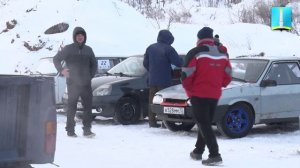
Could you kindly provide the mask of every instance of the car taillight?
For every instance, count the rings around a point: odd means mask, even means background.
[[[45,142],[46,140],[45,145],[45,153],[48,154],[54,154],[56,145],[56,122],[50,121],[49,120],[46,124],[46,128],[44,129],[46,129]]]

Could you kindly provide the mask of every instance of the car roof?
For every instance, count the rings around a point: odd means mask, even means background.
[[[114,56],[106,55],[104,56],[94,56],[98,59],[102,58],[107,59],[113,59],[117,58],[118,60],[118,58],[125,59],[129,57],[130,56]],[[49,56],[47,57],[43,57],[39,59],[53,59],[53,57]]]
[[[296,56],[263,56],[259,55],[253,56],[252,55],[248,56],[247,55],[245,56],[239,56],[235,58],[230,58],[233,59],[248,59],[246,60],[252,59],[261,60],[276,61],[282,61],[297,60],[299,61],[300,59],[300,57]]]
[[[131,57],[144,57],[144,55],[130,55],[132,56],[128,56]]]
[[[97,58],[127,58],[129,56],[112,56],[106,55],[108,56],[94,56]]]

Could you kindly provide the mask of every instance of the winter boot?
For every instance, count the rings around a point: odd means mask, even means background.
[[[84,130],[83,132],[83,136],[90,138],[92,138],[92,137],[96,136],[96,134],[92,132],[91,131],[89,128],[88,130]]]
[[[148,117],[149,121],[149,127],[152,128],[150,127],[154,128],[158,128],[162,126],[156,122],[158,121],[156,119],[155,113],[153,113],[149,111]]]
[[[68,131],[67,134],[69,137],[72,137],[76,138],[77,136],[77,134],[73,131]]]
[[[161,127],[164,129],[166,129],[166,124],[165,126],[164,122],[162,122]]]
[[[202,153],[199,149],[195,148],[191,153],[190,151],[190,157],[194,160],[202,160]]]
[[[202,161],[203,166],[204,165],[211,166],[220,165],[222,163],[222,159],[221,156],[217,156],[215,157],[210,157],[207,159]]]

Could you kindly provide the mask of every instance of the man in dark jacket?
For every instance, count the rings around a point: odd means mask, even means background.
[[[169,30],[161,30],[158,35],[157,39],[157,43],[150,45],[146,50],[144,55],[144,59],[143,66],[147,69],[148,73],[149,95],[149,101],[150,105],[155,94],[155,93],[164,88],[171,86],[172,82],[172,69],[171,65],[176,65],[174,66],[182,67],[183,61],[179,56],[175,49],[170,45],[174,42],[174,38]],[[159,127],[156,118],[155,113],[152,112],[150,108],[148,114],[149,122],[149,127]]]
[[[60,51],[57,54],[53,59],[54,64],[58,72],[67,78],[68,99],[67,118],[67,122],[66,127],[67,135],[71,137],[77,137],[74,129],[75,125],[74,119],[77,108],[77,103],[80,96],[81,100],[84,107],[83,122],[83,135],[88,137],[92,137],[96,135],[91,131],[92,113],[92,95],[91,80],[94,76],[97,70],[97,61],[93,52],[92,48],[85,44],[87,37],[86,33],[84,29],[80,27],[76,27],[73,32],[73,41],[75,42],[66,46]],[[66,68],[61,67],[64,60]]]
[[[190,154],[191,157],[196,160],[201,160],[206,145],[209,150],[209,159],[201,161],[203,165],[213,165],[221,163],[222,161],[218,146],[217,141],[211,126],[217,104],[222,92],[222,87],[226,87],[231,81],[231,67],[225,47],[216,45],[213,36],[213,30],[208,27],[204,27],[197,34],[198,38],[197,47],[190,50],[186,56],[182,71],[182,84],[188,96],[191,100],[194,115],[198,128],[198,135],[195,147],[196,147]]]

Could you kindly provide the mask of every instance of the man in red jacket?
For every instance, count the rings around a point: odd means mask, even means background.
[[[190,154],[191,158],[198,160],[202,160],[202,155],[207,145],[209,151],[209,159],[201,161],[203,165],[215,165],[223,162],[219,150],[216,138],[211,126],[217,104],[222,92],[222,87],[226,87],[231,81],[231,66],[229,61],[226,47],[222,45],[223,46],[216,45],[215,41],[213,38],[213,29],[204,26],[197,34],[198,39],[197,46],[189,51],[185,58],[185,61],[182,70],[182,84],[188,96],[191,100],[194,115],[198,128],[198,135],[195,147],[196,147]]]

